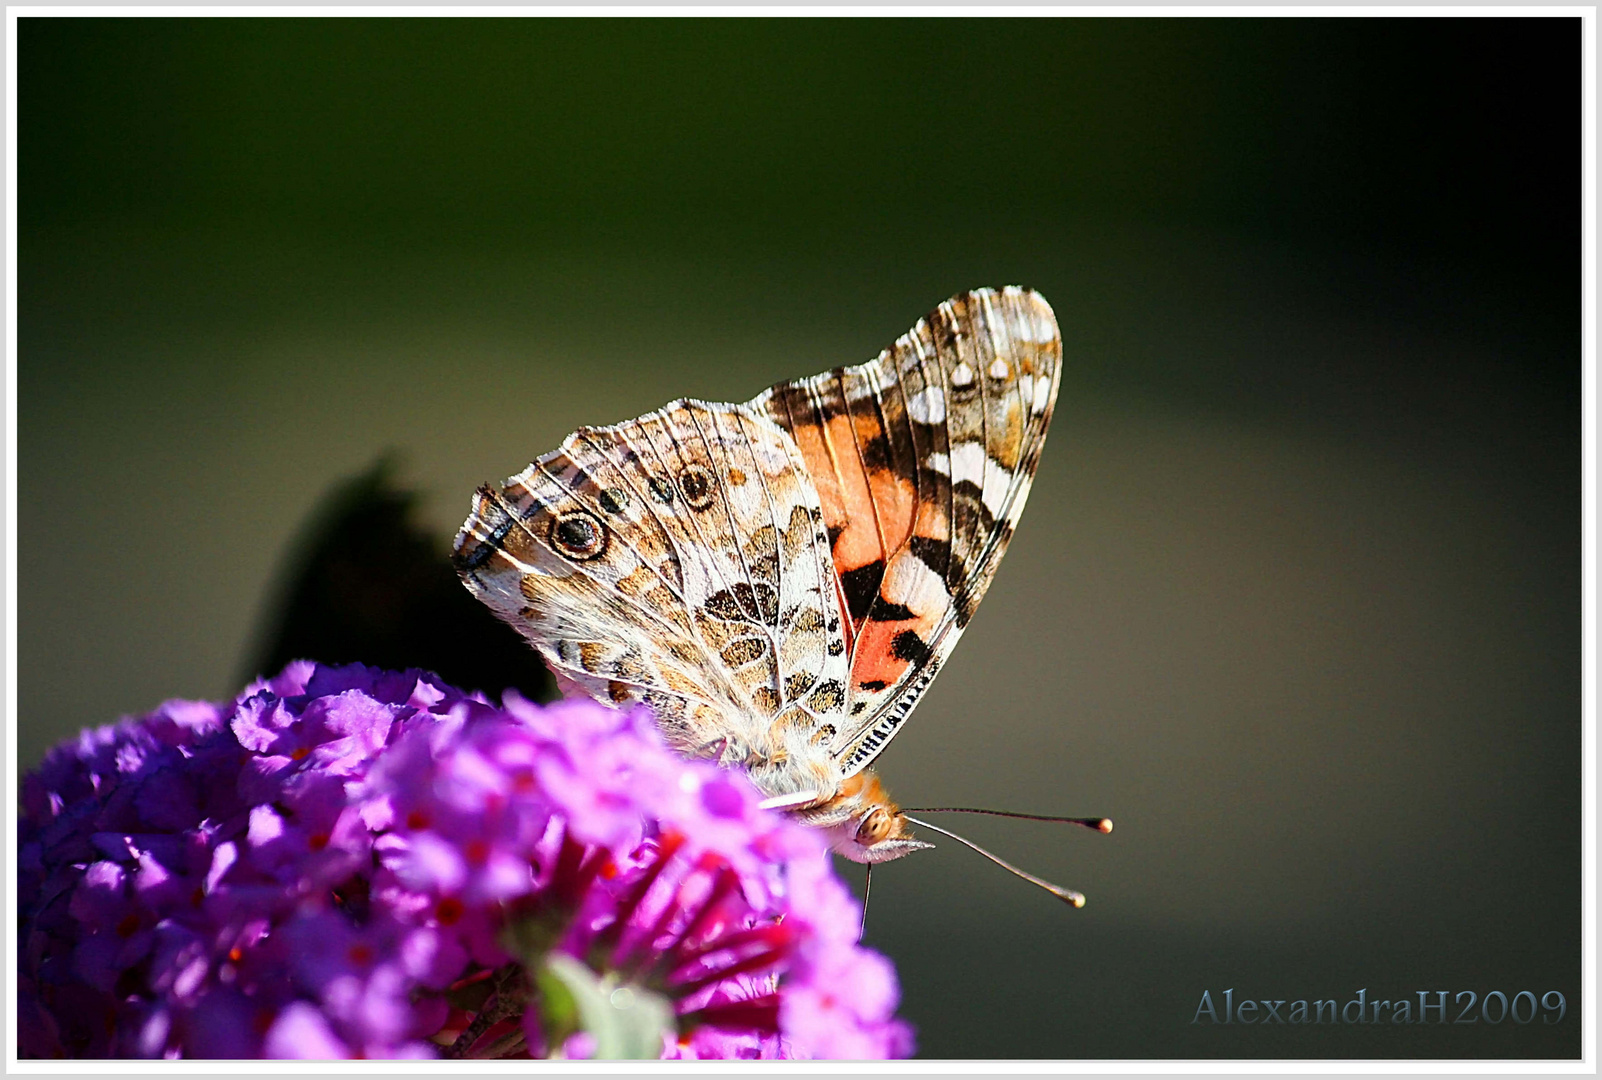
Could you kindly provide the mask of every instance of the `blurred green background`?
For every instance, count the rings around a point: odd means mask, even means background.
[[[902,802],[1112,815],[1112,837],[1017,821],[964,821],[972,837],[1091,898],[1077,913],[949,843],[877,873],[866,940],[894,957],[926,1057],[1574,1057],[1580,1046],[1580,20],[276,20],[24,19],[19,30],[19,754],[26,768],[57,738],[175,696],[228,696],[263,650],[296,543],[328,492],[394,450],[441,558],[476,484],[512,474],[579,424],[621,421],[679,395],[742,401],[773,381],[867,359],[948,294],[979,285],[1030,284],[1056,306],[1068,359],[1057,415],[1028,511],[988,600],[881,771]],[[1191,1025],[1203,990],[1252,998],[1400,998],[1437,990],[1568,995],[1562,1024],[1270,1027]]]

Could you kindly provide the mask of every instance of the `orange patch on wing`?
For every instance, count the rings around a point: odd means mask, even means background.
[[[664,667],[661,672],[664,680],[670,689],[683,696],[692,696],[698,693],[700,689],[696,682],[675,669]]]
[[[834,464],[829,452],[823,429],[809,421],[796,424],[793,435],[817,490],[826,526],[830,528],[845,527],[847,516],[846,509],[840,498],[836,484],[832,482],[835,472]]]
[[[843,415],[832,418],[828,425],[828,436],[841,462],[839,474],[843,487],[845,518],[843,528],[832,549],[836,567],[844,573],[889,556],[902,545],[912,528],[914,509],[914,488],[910,482],[884,469],[868,472],[862,465],[858,449],[860,445],[883,434],[875,421]]]
[[[832,417],[828,425],[828,436],[841,462],[839,472],[846,515],[843,530],[833,544],[833,555],[836,566],[842,573],[853,570],[883,557],[884,553],[874,509],[874,494],[868,486],[857,458],[855,440],[849,416]]]
[[[915,534],[935,541],[947,541],[951,540],[950,523],[944,506],[931,502],[924,502],[917,507],[916,517]]]
[[[535,540],[533,527],[514,527],[502,539],[500,547],[501,553],[523,563],[532,563],[538,560],[543,551]]]
[[[1006,469],[1013,470],[1017,468],[1024,443],[1025,426],[1024,408],[1016,401],[1009,401],[1007,409],[1005,430],[1002,439],[996,440],[993,435],[988,450],[989,455]]]
[[[868,621],[860,626],[853,656],[852,680],[855,684],[878,681],[889,687],[895,685],[909,669],[909,662],[896,656],[894,650],[894,640],[897,634],[909,629],[917,629],[917,620],[899,622]]]

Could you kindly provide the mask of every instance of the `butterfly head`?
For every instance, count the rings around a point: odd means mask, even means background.
[[[910,823],[884,789],[876,775],[870,770],[864,770],[843,782],[832,797],[794,810],[793,815],[804,823],[824,831],[836,852],[856,862],[872,864],[889,861],[933,845],[911,838]]]

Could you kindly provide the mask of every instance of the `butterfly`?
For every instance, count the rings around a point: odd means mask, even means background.
[[[563,687],[619,707],[644,702],[677,752],[743,768],[773,807],[824,831],[836,851],[858,862],[877,864],[925,847],[869,766],[901,729],[951,653],[993,578],[1026,502],[1057,396],[1062,364],[1060,334],[1050,305],[1031,289],[969,291],[947,300],[871,362],[777,384],[743,405],[681,399],[623,424],[582,428],[499,487],[482,486],[455,541],[452,561],[468,589],[535,646]]]

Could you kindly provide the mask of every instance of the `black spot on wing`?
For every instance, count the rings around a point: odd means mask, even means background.
[[[727,621],[743,621],[744,617],[740,607],[730,592],[726,590],[720,590],[709,597],[704,606],[706,611],[717,618]]]
[[[710,508],[716,501],[718,492],[714,481],[705,468],[692,463],[682,471],[679,478],[679,487],[688,505],[698,511]]]
[[[603,555],[607,549],[609,541],[609,533],[604,524],[587,511],[580,510],[564,514],[553,519],[547,538],[552,547],[573,561],[590,561]]]
[[[737,583],[734,587],[736,595],[744,609],[759,621],[767,625],[777,624],[779,612],[779,597],[776,590],[764,582],[759,581],[753,586],[746,583]]]
[[[757,622],[770,625],[777,623],[779,611],[777,591],[762,581],[753,586],[745,582],[738,582],[729,590],[720,590],[709,597],[704,605],[707,612],[726,621],[738,621]]]
[[[912,611],[903,605],[889,603],[881,598],[872,610],[872,615],[875,621],[882,622],[897,622],[910,621],[916,617]]]
[[[932,653],[929,647],[913,630],[903,630],[892,639],[892,653],[897,658],[909,662],[916,666],[924,663]]]
[[[831,679],[819,684],[809,697],[808,704],[815,711],[821,713],[832,713],[844,705],[844,687],[839,681]]]
[[[840,580],[847,602],[848,611],[853,621],[859,623],[866,618],[875,601],[885,570],[885,563],[881,560],[876,560],[859,568],[841,573]]]

